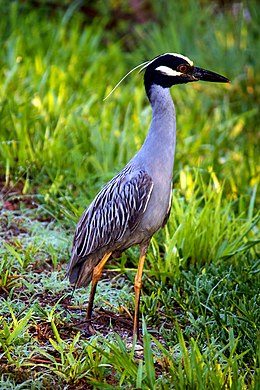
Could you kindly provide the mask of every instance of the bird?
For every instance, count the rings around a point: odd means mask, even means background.
[[[164,227],[170,215],[172,192],[172,183],[176,138],[176,122],[175,107],[169,90],[172,86],[201,80],[211,82],[229,83],[228,79],[220,74],[194,66],[193,61],[181,54],[171,52],[162,54],[137,66],[128,73],[116,86],[130,73],[135,69],[140,68],[139,72],[144,72],[144,85],[146,94],[152,108],[152,119],[147,135],[141,148],[120,172],[103,187],[83,213],[77,224],[73,240],[71,257],[67,270],[67,275],[71,284],[76,288],[88,286],[92,281],[86,318],[90,325],[96,288],[104,267],[109,258],[117,258],[126,250],[135,245],[140,245],[140,255],[134,283],[135,299],[135,305],[133,321],[133,334],[140,339],[139,322],[139,314],[140,296],[142,285],[142,277],[145,259],[151,238],[160,228]]]

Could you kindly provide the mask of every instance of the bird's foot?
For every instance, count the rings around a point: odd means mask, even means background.
[[[87,323],[86,330],[86,334],[90,336],[91,335],[95,335],[96,333],[96,332],[91,323],[89,323],[88,325]]]

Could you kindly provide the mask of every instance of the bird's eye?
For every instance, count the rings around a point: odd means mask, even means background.
[[[180,65],[179,67],[178,65],[178,70],[182,73],[187,73],[188,70],[188,66],[186,65]]]

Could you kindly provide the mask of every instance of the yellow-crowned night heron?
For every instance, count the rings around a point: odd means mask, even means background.
[[[173,85],[203,80],[211,82],[230,82],[227,78],[213,72],[199,68],[194,66],[192,61],[183,55],[172,53],[166,53],[140,65],[144,71],[144,83],[146,92],[152,108],[152,122],[147,136],[143,145],[139,151],[131,160],[99,193],[83,214],[78,222],[73,242],[72,254],[68,270],[69,281],[76,287],[87,286],[92,279],[92,285],[87,313],[87,318],[90,322],[96,288],[103,268],[110,256],[117,257],[128,248],[136,244],[140,244],[140,257],[134,285],[135,293],[134,333],[139,337],[139,306],[143,266],[149,243],[153,234],[167,222],[171,208],[172,178],[174,159],[176,135],[176,122],[174,106],[169,89]]]

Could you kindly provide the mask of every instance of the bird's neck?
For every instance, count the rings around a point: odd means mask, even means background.
[[[158,85],[151,85],[149,92],[149,98],[152,108],[152,120],[150,128],[144,143],[141,149],[143,158],[145,159],[145,165],[154,170],[162,169],[172,175],[174,159],[176,136],[176,125],[175,110],[169,88],[163,88]]]

